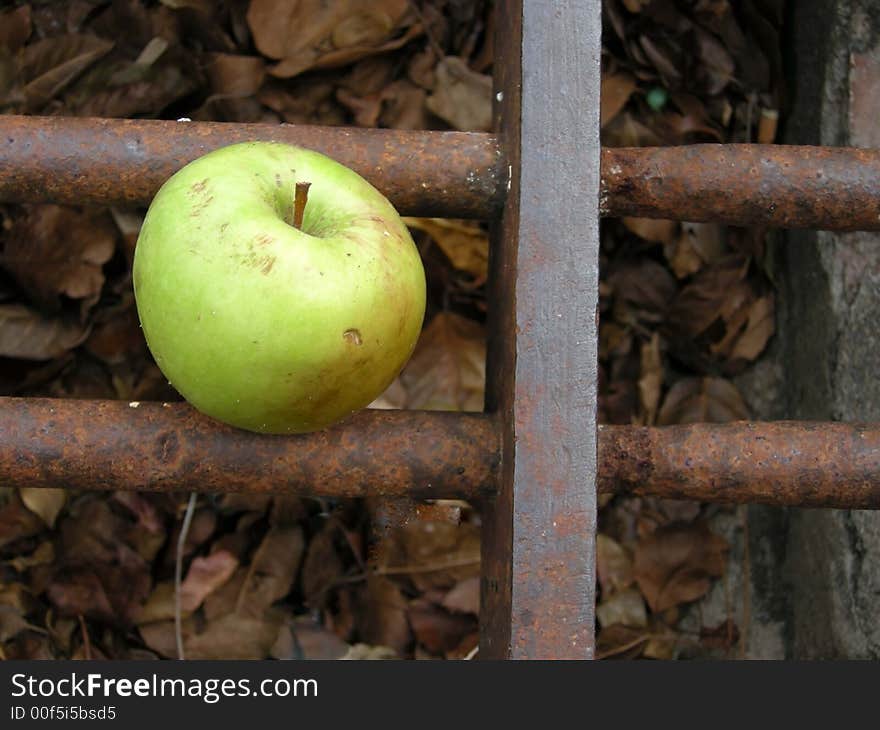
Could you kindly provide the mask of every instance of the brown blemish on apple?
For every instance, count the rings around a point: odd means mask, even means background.
[[[223,233],[228,228],[229,224],[229,222],[225,222],[221,225],[220,230],[220,232]]]
[[[345,339],[352,344],[358,346],[362,345],[363,340],[362,339],[361,334],[358,329],[352,328],[346,330],[343,334],[344,339]]]
[[[256,255],[251,244],[250,252],[246,255],[242,256],[240,260],[243,265],[250,266],[257,269],[264,275],[270,273],[276,261],[276,257],[269,255]]]
[[[401,297],[403,305],[401,314],[398,325],[398,336],[402,334],[406,327],[409,317],[411,301],[409,296],[405,296]]]
[[[213,194],[208,196],[197,203],[194,203],[190,213],[190,217],[195,217],[199,216],[210,203],[213,199]]]
[[[300,395],[294,399],[279,402],[278,413],[286,415],[292,411],[300,414],[304,423],[309,423],[319,420],[341,395],[340,385],[326,386],[317,385],[317,380],[314,388],[306,390],[304,395]]]
[[[265,246],[269,245],[274,242],[275,239],[271,236],[264,233],[259,233],[255,238],[255,243],[259,246]]]
[[[194,194],[202,193],[206,188],[208,179],[206,178],[198,182],[191,184],[190,191]]]

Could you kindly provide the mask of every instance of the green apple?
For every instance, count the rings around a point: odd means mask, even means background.
[[[138,313],[149,348],[166,378],[196,409],[219,420],[249,430],[271,433],[302,433],[327,427],[366,406],[385,390],[410,357],[420,332],[425,308],[425,276],[420,256],[404,223],[386,198],[358,174],[320,153],[278,143],[256,142],[231,145],[209,153],[179,170],[160,189],[149,208],[138,238],[132,270]],[[311,183],[300,229],[293,225],[296,183]]]

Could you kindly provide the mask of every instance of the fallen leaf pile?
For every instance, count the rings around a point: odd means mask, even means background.
[[[429,129],[488,130],[491,122],[494,5],[487,1],[319,0],[78,0],[64,4],[17,0],[0,10],[0,112],[10,114],[153,118]],[[420,516],[376,538],[376,506],[362,501],[201,495],[184,545],[180,605],[187,658],[459,658],[473,655],[478,635],[480,517],[476,505],[444,502],[419,507]],[[601,255],[600,410],[602,422],[654,425],[747,418],[745,401],[731,380],[757,358],[774,332],[774,301],[765,232],[694,223],[625,219],[603,222]],[[76,492],[32,488],[0,491],[0,655],[9,658],[155,658],[176,656],[174,569],[186,495]],[[0,204],[0,393],[6,395],[170,401],[179,399],[152,361],[141,337],[131,289],[130,262],[144,210]],[[779,47],[783,3],[770,0],[609,0],[605,1],[601,127],[604,145],[665,145],[704,141],[773,141],[774,123],[785,102]],[[708,508],[691,503],[611,499],[602,503],[599,541],[598,653],[610,657],[674,657],[688,644],[729,651],[738,633],[731,622],[686,637],[676,628],[683,607],[699,599],[724,572],[727,545],[708,528]],[[429,293],[425,330],[410,365],[373,407],[480,411],[483,397],[488,236],[482,223],[418,218],[407,219],[425,262]]]

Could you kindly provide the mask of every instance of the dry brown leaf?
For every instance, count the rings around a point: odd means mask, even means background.
[[[170,8],[175,9],[189,8],[208,16],[214,8],[215,4],[214,0],[159,0],[162,4]]]
[[[612,289],[614,297],[614,319],[623,324],[630,324],[635,319],[651,322],[658,322],[662,320],[676,292],[676,281],[664,266],[650,259],[641,258],[625,262],[608,276],[608,283]]]
[[[424,599],[416,599],[410,603],[408,611],[408,618],[417,642],[433,655],[442,655],[456,648],[466,636],[475,631],[477,627],[476,615],[450,613]]]
[[[647,615],[643,598],[640,592],[635,588],[629,588],[606,597],[603,592],[602,599],[596,607],[596,617],[603,628],[616,624],[640,628],[647,626]]]
[[[628,550],[613,539],[600,532],[597,536],[597,573],[602,592],[610,594],[624,590],[633,584],[634,579],[632,559]]]
[[[318,0],[252,0],[247,11],[247,21],[257,47],[261,53],[280,62],[269,72],[281,78],[290,78],[312,68],[324,68],[342,65],[370,55],[398,48],[421,32],[421,28],[412,24],[413,18],[407,0],[340,0],[331,4]]]
[[[341,125],[346,122],[345,110],[336,99],[336,85],[322,78],[296,79],[283,85],[278,82],[265,83],[257,95],[258,101],[277,113],[288,123],[307,124]]]
[[[29,555],[19,555],[5,562],[17,571],[21,572],[34,567],[49,565],[53,563],[55,559],[54,543],[47,541],[39,544],[34,552]],[[2,598],[0,598],[0,603],[3,603]]]
[[[21,73],[26,82],[23,91],[27,110],[32,112],[40,109],[90,66],[109,52],[114,46],[113,42],[90,35],[71,34],[42,39],[25,47]]]
[[[740,631],[734,620],[729,618],[714,627],[700,627],[700,643],[704,648],[725,651],[730,651],[740,639]]]
[[[733,79],[737,66],[725,47],[716,37],[700,28],[695,28],[696,50],[700,61],[699,68],[700,74],[704,81],[705,92],[711,96],[721,93]]]
[[[647,343],[643,344],[641,348],[641,367],[638,385],[641,409],[644,417],[643,421],[644,425],[654,425],[656,418],[661,396],[661,389],[664,373],[660,349],[660,336],[655,332]]]
[[[246,97],[254,95],[260,88],[265,77],[265,62],[261,57],[247,56],[222,53],[208,54],[205,69],[213,94],[228,97]]]
[[[59,560],[56,564],[46,594],[63,615],[74,616],[80,614],[116,625],[127,626],[133,622],[150,593],[152,584],[151,566],[125,539],[132,527],[130,520],[111,509],[109,501],[97,495],[79,497],[63,512],[58,522],[59,540],[57,553]]]
[[[639,237],[645,240],[657,243],[667,244],[675,238],[680,226],[678,221],[658,219],[628,217],[624,217],[622,221],[626,228]]]
[[[117,229],[110,216],[105,213],[83,212],[70,208],[53,205],[30,206],[26,216],[14,224],[6,236],[0,261],[5,269],[14,275],[19,284],[39,306],[50,312],[60,311],[62,296],[83,301],[83,312],[97,301],[104,283],[103,265],[112,257],[116,247]]]
[[[48,360],[60,357],[83,342],[89,334],[90,326],[63,317],[49,318],[33,309],[20,304],[2,304],[0,308],[0,356],[33,360]]]
[[[415,521],[392,531],[389,537],[386,552],[388,563],[377,568],[406,575],[421,592],[434,588],[447,589],[461,581],[479,575],[480,543],[478,528],[470,523],[456,525],[445,522]]]
[[[488,258],[489,250],[488,233],[476,222],[446,219],[404,218],[404,222],[411,228],[421,230],[429,234],[442,250],[456,269],[469,273],[480,282],[485,281],[488,273]]]
[[[411,409],[455,411],[482,411],[485,381],[485,334],[482,326],[471,320],[446,311],[437,314],[423,331],[412,357],[400,376],[400,380],[407,394],[406,406]]]
[[[19,497],[15,495],[0,507],[0,548],[24,537],[28,537],[38,534],[45,529],[45,524],[36,514],[27,509]]]
[[[723,321],[730,318],[746,303],[750,303],[754,295],[751,284],[746,277],[748,263],[736,257],[714,266],[702,269],[693,279],[676,294],[669,307],[667,318],[674,330],[682,333],[690,338],[695,338],[704,332],[719,319]]]
[[[272,612],[259,619],[230,613],[207,623],[202,630],[197,632],[193,620],[189,619],[183,622],[183,638],[186,658],[194,660],[209,660],[230,659],[255,660],[267,658],[285,621],[285,616],[279,612]],[[161,655],[170,658],[177,658],[173,621],[159,621],[140,626],[138,630],[145,644]]]
[[[489,131],[492,126],[492,80],[490,76],[477,73],[471,70],[460,57],[444,57],[436,67],[436,79],[432,95],[427,98],[426,103],[428,109],[456,129],[463,131]]]
[[[19,488],[19,495],[25,506],[31,511],[38,515],[49,528],[54,527],[57,518],[67,499],[67,491],[62,489],[42,488]]]
[[[675,383],[666,395],[658,416],[658,425],[665,425],[695,423],[720,423],[748,419],[748,409],[735,385],[725,379],[713,377],[693,377],[682,379]]]
[[[140,361],[144,358],[146,345],[140,326],[136,309],[132,303],[122,311],[103,309],[97,313],[95,324],[85,344],[85,348],[93,355],[109,365],[119,365],[126,362]]]
[[[194,558],[181,585],[181,603],[190,610],[195,610],[206,598],[218,588],[226,583],[238,567],[238,559],[226,550],[218,550],[207,556]]]
[[[643,651],[642,656],[647,659],[664,660],[670,660],[674,658],[676,649],[678,644],[678,634],[666,625],[660,621],[654,621],[651,625],[652,631],[651,636]]]
[[[305,547],[305,540],[302,528],[298,526],[274,526],[269,529],[256,552],[248,569],[247,577],[240,590],[236,608],[237,613],[258,618],[274,603],[288,594],[299,570]]]
[[[238,568],[233,574],[230,579],[207,597],[202,605],[202,611],[207,621],[212,621],[227,614],[235,612],[238,597],[247,576],[248,569],[246,565]],[[227,543],[221,539],[215,546]]]
[[[23,631],[32,627],[21,613],[11,606],[0,605],[0,645],[13,638]]]
[[[624,111],[612,119],[602,130],[602,139],[604,144],[614,147],[630,147],[663,145],[668,143],[658,132],[645,124],[629,111]]]
[[[754,301],[748,311],[746,327],[736,340],[729,356],[731,360],[742,359],[749,361],[755,360],[763,351],[768,341],[775,331],[774,300],[772,296],[765,296]]]
[[[399,658],[397,652],[393,649],[389,647],[379,646],[371,646],[367,644],[359,643],[350,647],[344,656],[339,658],[343,660],[394,660]]]
[[[600,98],[601,102],[600,111],[601,124],[603,128],[620,113],[637,87],[636,79],[630,74],[622,71],[611,74],[602,74]]]
[[[355,613],[359,637],[368,644],[387,646],[396,651],[402,657],[411,642],[412,636],[407,618],[407,603],[399,586],[387,577],[381,576],[370,576],[358,592],[359,609]]]
[[[652,611],[658,613],[682,603],[694,601],[707,592],[713,579],[722,576],[726,567],[727,541],[713,533],[703,521],[688,524],[676,523],[659,527],[651,534],[639,541],[635,553],[634,567],[636,580]]]
[[[303,564],[301,581],[304,601],[310,608],[322,608],[329,598],[329,592],[336,582],[345,572],[345,567],[337,551],[336,542],[339,531],[338,525],[333,521],[328,521],[316,535],[310,540]]]
[[[597,659],[615,658],[620,659],[633,659],[640,656],[651,636],[650,632],[644,628],[627,627],[621,624],[614,624],[604,628],[598,633],[595,657]]]
[[[180,598],[182,616],[189,616],[212,594],[228,581],[238,566],[238,560],[230,553],[222,549],[208,556],[194,558],[181,585]],[[137,623],[142,624],[174,618],[175,612],[174,582],[166,581],[156,585],[152,593],[138,614]]]
[[[428,127],[428,119],[426,103],[427,95],[425,91],[406,79],[401,79],[388,84],[378,96],[381,112],[377,121],[379,126],[388,128],[401,129],[424,129]]]
[[[23,5],[16,8],[6,9],[0,12],[0,56],[4,48],[11,55],[18,51],[25,43],[32,32],[31,13],[31,5]]]
[[[332,632],[308,617],[299,617],[288,625],[283,627],[279,634],[278,639],[271,649],[271,656],[276,659],[297,660],[334,660],[343,658],[351,647]]]
[[[684,278],[697,272],[706,264],[713,264],[720,260],[726,251],[724,236],[725,228],[719,224],[684,222],[681,226],[681,231],[679,236],[675,238],[664,247],[664,253],[671,267],[678,278]]]
[[[133,63],[129,67],[130,73],[120,76],[114,84],[109,86],[101,77],[85,78],[66,95],[63,102],[78,116],[110,117],[117,118],[146,115],[155,116],[175,101],[187,96],[198,88],[196,78],[172,60],[165,61],[163,57],[158,64],[144,68]],[[193,112],[192,116],[196,119],[197,113]]]
[[[481,582],[479,576],[473,576],[458,582],[444,597],[441,605],[450,612],[465,613],[479,615]]]
[[[71,573],[55,580],[47,587],[46,595],[60,615],[74,617],[81,615],[112,624],[118,623],[116,613],[105,588],[98,577],[94,572],[85,570]]]

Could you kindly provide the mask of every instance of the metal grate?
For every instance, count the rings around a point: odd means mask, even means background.
[[[244,491],[407,499],[462,497],[484,503],[481,658],[590,658],[593,653],[596,492],[644,494],[708,501],[880,509],[880,424],[750,423],[664,427],[596,426],[598,228],[600,215],[624,215],[847,230],[880,230],[880,151],[751,145],[708,145],[647,149],[601,149],[599,142],[600,0],[500,2],[496,68],[496,135],[122,120],[0,117],[0,201],[145,205],[168,175],[208,150],[237,141],[261,139],[294,143],[328,153],[374,182],[404,214],[480,218],[492,221],[489,376],[485,413],[364,412],[328,432],[288,438],[255,435],[208,422],[186,405],[0,398],[0,479],[9,485],[110,489]]]

